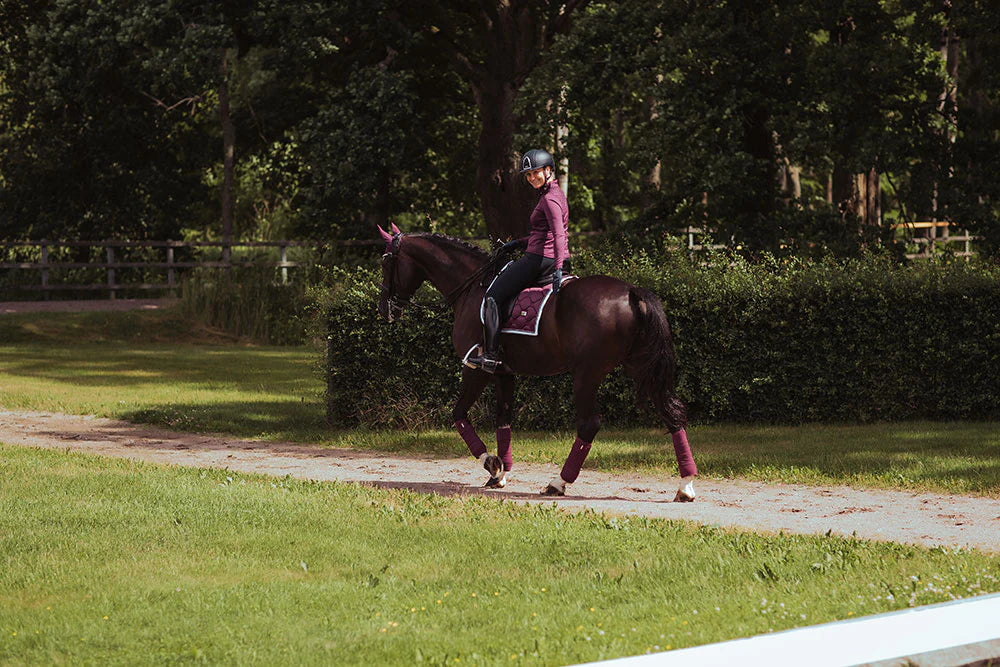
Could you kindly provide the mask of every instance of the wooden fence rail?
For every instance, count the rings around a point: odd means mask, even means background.
[[[925,221],[921,222],[902,223],[893,225],[893,230],[903,230],[910,237],[902,241],[917,244],[918,250],[914,253],[907,253],[906,257],[910,259],[917,259],[928,258],[934,255],[939,249],[947,247],[951,244],[959,244],[959,250],[952,249],[954,256],[968,259],[976,254],[971,245],[980,238],[972,235],[966,230],[960,230],[956,228],[948,221]]]
[[[300,265],[288,259],[288,249],[296,247],[317,248],[319,244],[294,241],[280,241],[266,242],[256,241],[238,242],[138,241],[116,240],[94,241],[0,241],[0,248],[39,248],[40,256],[37,262],[0,262],[0,269],[40,272],[40,284],[13,284],[3,287],[11,290],[43,292],[47,295],[54,291],[107,291],[112,300],[120,290],[171,291],[179,287],[178,272],[192,268],[215,268],[228,269],[247,266],[269,266],[281,269],[282,282],[287,283],[289,269]],[[50,279],[52,271],[84,268],[104,270],[107,280],[100,284],[52,283]],[[105,261],[75,262],[52,261],[52,249],[74,247],[98,248],[103,250]],[[166,283],[144,283],[122,282],[117,270],[133,268],[166,270]],[[279,261],[247,260],[233,260],[228,250],[232,248],[278,248]],[[197,249],[214,247],[223,249],[223,260],[176,261],[174,250],[184,248]],[[122,261],[117,258],[123,249],[158,249],[164,251],[164,261]],[[342,242],[342,245],[373,245],[381,241]]]
[[[53,291],[107,291],[112,299],[122,290],[159,291],[173,291],[179,287],[178,273],[193,268],[228,269],[247,266],[268,266],[280,269],[282,282],[287,283],[288,269],[298,267],[299,263],[288,259],[288,248],[322,248],[324,244],[296,241],[251,241],[226,243],[219,241],[140,241],[118,240],[90,241],[0,241],[0,248],[39,248],[39,261],[20,262],[0,261],[0,270],[35,271],[40,272],[40,284],[0,284],[0,289],[41,292],[47,297]],[[947,221],[906,223],[892,226],[908,232],[899,242],[918,244],[919,252],[907,254],[908,259],[930,258],[940,247],[957,243],[961,248],[953,251],[955,256],[968,258],[975,254],[971,244],[978,239],[962,229],[958,234],[951,234],[952,227]],[[51,272],[64,269],[97,269],[105,271],[106,281],[100,284],[51,283]],[[52,261],[52,248],[101,248],[106,261],[74,262]],[[137,283],[121,282],[118,271],[124,269],[150,269],[166,271],[166,283]],[[279,261],[247,260],[233,260],[229,251],[233,248],[278,248]],[[222,260],[175,260],[175,249],[222,248]],[[119,251],[128,249],[161,249],[165,255],[163,261],[121,261]],[[703,245],[701,228],[688,227],[684,234],[689,253],[709,248],[725,248],[725,244]],[[358,247],[379,245],[383,241],[375,239],[331,241],[326,246]],[[596,236],[601,232],[577,232],[571,236]]]

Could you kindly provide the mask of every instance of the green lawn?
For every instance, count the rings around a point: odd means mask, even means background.
[[[0,664],[136,664],[190,661],[235,664],[564,664],[688,646],[1000,591],[1000,557],[962,550],[930,549],[829,537],[765,536],[659,520],[565,513],[550,506],[527,507],[478,496],[460,499],[347,485],[158,466],[48,450],[0,445]]]
[[[92,414],[158,424],[177,429],[343,446],[454,456],[468,455],[462,440],[450,430],[404,432],[331,431],[325,427],[318,356],[313,349],[251,346],[192,326],[170,312],[67,314],[0,316],[0,403],[3,407]],[[703,476],[819,484],[834,484],[978,494],[1000,497],[1000,429],[996,423],[911,422],[899,424],[764,427],[735,425],[693,425],[688,433]],[[669,477],[677,473],[669,438],[660,431],[606,429],[600,433],[586,466]],[[573,440],[573,433],[526,433],[514,431],[514,450],[517,460],[562,463]],[[492,426],[480,424],[483,440],[491,440]]]

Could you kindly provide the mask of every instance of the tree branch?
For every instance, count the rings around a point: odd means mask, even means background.
[[[441,43],[454,63],[459,74],[471,79],[474,83],[478,83],[486,78],[487,72],[481,67],[472,62],[469,58],[453,39],[444,32],[438,28],[429,28],[425,31],[431,35],[431,39]]]
[[[168,111],[170,111],[180,106],[187,105],[190,107],[190,112],[193,113],[195,109],[195,105],[203,99],[203,95],[195,95],[184,98],[172,104],[168,104],[161,100],[144,91],[140,91],[141,94],[154,102],[156,107],[161,107]]]

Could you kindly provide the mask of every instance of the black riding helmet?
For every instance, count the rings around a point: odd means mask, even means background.
[[[520,173],[531,171],[547,166],[555,169],[554,161],[552,155],[544,149],[531,149],[524,154],[521,160],[521,166]]]

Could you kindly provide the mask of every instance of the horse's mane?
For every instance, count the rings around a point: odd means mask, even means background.
[[[420,232],[409,234],[407,236],[429,239],[437,244],[451,247],[469,252],[481,259],[489,259],[490,254],[481,248],[461,239],[438,233]]]

